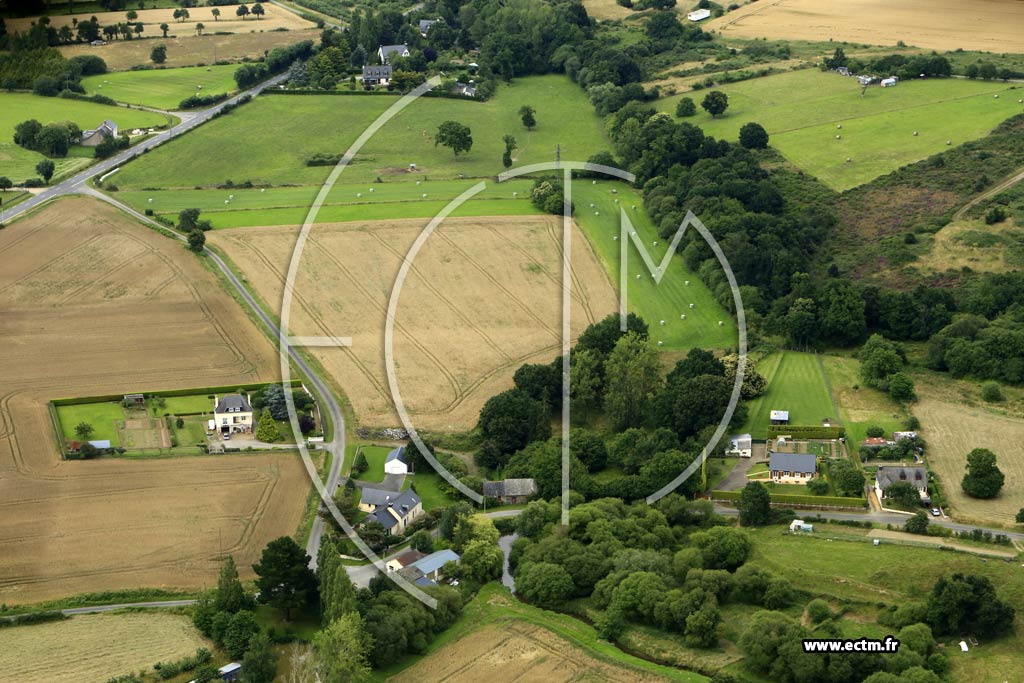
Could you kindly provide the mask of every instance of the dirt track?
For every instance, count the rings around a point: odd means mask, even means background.
[[[395,354],[399,388],[417,427],[441,430],[471,429],[485,400],[511,386],[512,373],[524,362],[550,362],[560,350],[561,225],[554,217],[449,218],[425,243],[401,292],[395,329]],[[402,259],[427,220],[399,220],[317,225],[304,251],[296,288],[290,332],[295,335],[353,337],[351,349],[318,349],[313,352],[348,395],[362,424],[397,427],[384,367],[383,336],[388,299]],[[282,226],[218,231],[209,235],[208,242],[224,250],[274,313],[280,310],[283,282],[298,228]],[[616,310],[615,292],[579,230],[573,240],[573,330],[577,335],[586,325]]]
[[[268,540],[297,530],[309,484],[298,457],[292,455],[203,457],[135,461],[111,459],[88,462],[60,462],[46,403],[50,398],[229,384],[276,379],[278,363],[275,351],[198,260],[175,242],[140,226],[96,200],[69,197],[0,232],[0,334],[4,347],[0,362],[0,602],[22,603],[77,593],[136,587],[201,587],[215,582],[220,552],[233,553],[244,575]]]

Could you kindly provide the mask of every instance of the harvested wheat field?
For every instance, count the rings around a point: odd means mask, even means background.
[[[181,244],[142,227],[99,200],[68,197],[0,231],[0,336],[4,348],[0,363],[0,603],[25,603],[78,593],[141,587],[196,588],[215,583],[221,553],[233,553],[244,575],[268,540],[296,532],[310,485],[298,457],[291,454],[139,460],[60,461],[47,403],[51,398],[113,394],[274,380],[278,375],[277,353],[210,273]]]
[[[200,647],[213,648],[184,615],[145,613],[96,614],[76,616],[69,620],[0,630],[0,670],[4,671],[4,679],[24,683],[62,683],[101,682],[127,673],[148,670],[157,662],[175,660],[191,655]]]
[[[895,45],[901,40],[907,45],[945,51],[959,48],[997,52],[1018,52],[1024,44],[1024,4],[1018,0],[977,0],[969,3],[956,0],[858,0],[854,2],[835,0],[762,0],[747,5],[702,25],[705,30],[715,30],[725,37],[841,41],[878,45]]]
[[[278,29],[290,30],[310,28],[315,25],[303,19],[296,14],[268,2],[263,6],[265,14],[262,19],[257,19],[250,14],[245,20],[236,15],[237,5],[218,7],[221,14],[219,20],[213,16],[213,7],[192,7],[188,9],[189,18],[183,21],[175,20],[173,16],[175,8],[136,10],[137,18],[130,23],[140,22],[144,25],[143,38],[158,37],[162,33],[159,27],[162,23],[168,23],[169,35],[195,35],[197,23],[203,23],[206,32],[230,32],[234,33],[269,32]],[[50,15],[51,26],[58,29],[63,25],[73,26],[79,21],[85,21],[95,16],[101,27],[126,22],[126,12],[109,12]],[[26,31],[36,19],[35,17],[7,19],[8,31]]]
[[[921,420],[923,427],[922,434],[928,445],[927,455],[930,466],[941,479],[943,493],[952,507],[952,514],[955,519],[977,524],[992,523],[1013,525],[1016,512],[1024,506],[1024,455],[1018,446],[1024,439],[1024,420],[992,413],[982,408],[933,398],[923,398],[914,405],[913,412]],[[1005,475],[1005,482],[1000,495],[993,500],[979,500],[968,497],[961,489],[960,483],[965,473],[967,455],[973,448],[988,448],[996,454],[998,466]],[[919,387],[918,391],[923,397],[928,395]]]
[[[394,348],[398,382],[405,405],[417,427],[435,430],[464,430],[474,426],[481,406],[489,397],[512,386],[512,374],[523,362],[547,363],[561,352],[561,223],[559,217],[521,217],[450,218],[435,231],[418,254],[401,293],[396,316]],[[384,364],[384,326],[389,297],[403,257],[428,221],[414,219],[316,225],[303,252],[289,330],[296,336],[352,336],[352,348],[312,350],[347,395],[363,425],[399,426],[390,395]],[[298,228],[285,226],[214,231],[207,242],[225,251],[271,309],[279,312],[284,280]],[[615,293],[581,231],[576,229],[573,240],[573,334],[617,309]]]
[[[164,67],[179,67],[203,64],[211,65],[218,61],[240,61],[245,58],[255,59],[263,56],[265,51],[307,40],[318,40],[321,32],[317,28],[292,31],[280,31],[219,35],[205,34],[199,37],[194,32],[181,30],[158,42],[167,47],[167,58]],[[66,58],[82,55],[96,55],[102,57],[111,71],[127,70],[136,65],[151,65],[150,52],[157,43],[145,40],[122,40],[95,47],[85,44],[63,46],[58,48]]]
[[[633,683],[663,681],[661,677],[600,661],[548,630],[525,622],[510,621],[496,624],[471,633],[439,651],[435,652],[401,673],[387,680],[396,683],[427,681],[450,683],[473,683],[490,680],[539,681],[550,683],[588,681],[614,683]]]

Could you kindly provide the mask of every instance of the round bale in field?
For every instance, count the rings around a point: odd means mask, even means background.
[[[837,124],[836,128],[838,129],[842,129],[842,125],[841,124]]]
[[[685,320],[686,319],[686,315],[685,314],[681,314],[680,318],[681,320]]]
[[[849,157],[847,157],[846,160],[847,163],[851,162],[853,160]]]
[[[840,135],[836,135],[836,140],[841,139],[842,136]]]
[[[660,325],[665,325],[666,321],[663,319],[661,320],[660,321]]]
[[[947,147],[949,145],[951,145],[951,140],[947,140],[946,143]]]
[[[918,131],[914,131],[913,134],[915,137],[918,136]]]
[[[723,326],[724,325],[724,321],[721,321],[721,319],[718,323],[719,326]]]
[[[662,346],[663,345],[663,341],[658,340],[660,341],[656,342],[658,343],[658,346]]]
[[[694,303],[690,303],[689,306],[690,309],[694,309],[695,308],[695,304]]]

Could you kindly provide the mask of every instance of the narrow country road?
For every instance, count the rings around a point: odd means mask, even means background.
[[[332,496],[339,486],[345,450],[345,422],[340,405],[324,381],[290,344],[288,350],[290,359],[307,381],[329,415],[333,429],[333,440],[323,443],[323,449],[331,455],[330,467],[324,485],[325,491]],[[273,317],[265,311],[222,258],[207,247],[203,252],[217,267],[235,290],[279,344],[284,340],[283,332]],[[108,195],[98,191],[83,183],[76,191],[106,202],[144,223],[166,231],[166,227]],[[311,559],[310,566],[315,570],[318,565],[318,553],[321,539],[327,524],[320,514],[315,515],[305,550]],[[175,239],[186,242],[186,237],[174,232]]]
[[[29,198],[5,212],[5,221],[9,221],[51,199],[68,194],[82,193],[87,186],[87,181],[94,176],[101,176],[117,168],[147,151],[175,138],[212,119],[227,105],[236,103],[245,96],[255,96],[268,87],[278,84],[287,77],[287,73],[283,73],[267,80],[213,107],[193,113],[185,113],[178,124],[113,156],[101,161]]]

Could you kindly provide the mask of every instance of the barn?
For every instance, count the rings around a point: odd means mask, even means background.
[[[401,446],[389,452],[385,459],[384,470],[386,474],[408,474],[409,470],[407,457],[405,451],[405,446]]]

